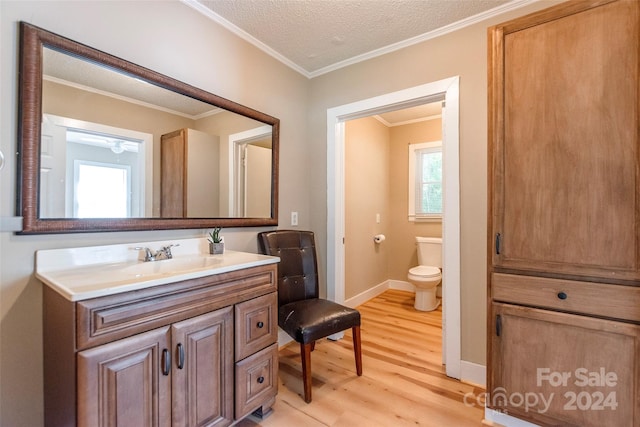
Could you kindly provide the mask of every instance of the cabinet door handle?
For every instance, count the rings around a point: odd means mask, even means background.
[[[501,235],[500,233],[496,233],[495,240],[495,250],[497,255],[500,255],[501,247]]]
[[[567,299],[568,296],[567,295],[565,292],[562,291],[558,293],[557,296],[559,299],[563,300]]]
[[[496,315],[496,334],[498,337],[501,336],[502,328],[502,324],[501,317],[500,315]]]
[[[263,383],[265,379],[264,376],[260,376],[257,380],[258,383],[261,384]]]
[[[260,329],[264,327],[264,323],[261,321],[260,320],[257,324],[257,328],[261,328]]]
[[[170,372],[171,366],[171,357],[170,353],[168,349],[164,349],[163,352],[163,367],[162,371],[163,375],[168,376]]]
[[[180,343],[177,345],[178,361],[177,365],[178,369],[183,369],[184,365],[184,346]]]

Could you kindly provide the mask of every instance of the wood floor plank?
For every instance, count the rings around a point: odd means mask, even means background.
[[[239,422],[237,427],[265,426],[293,426],[370,427],[402,426],[453,427],[480,426],[485,411],[480,405],[467,404],[483,393],[483,389],[447,377],[442,362],[442,311],[420,312],[413,308],[413,294],[405,291],[390,290],[360,306],[363,362],[363,376],[357,377],[354,360],[351,331],[346,331],[344,339],[338,341],[320,340],[312,353],[313,399],[309,404],[304,403],[299,348],[298,343],[292,343],[279,350],[279,393],[271,415],[262,421],[251,416]]]

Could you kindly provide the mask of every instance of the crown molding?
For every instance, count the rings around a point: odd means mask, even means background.
[[[292,69],[310,79],[309,72],[296,64],[270,47],[243,30],[205,6],[196,0],[180,0],[185,4],[191,7],[213,21],[219,24],[228,30],[284,64]]]
[[[314,78],[345,67],[377,57],[459,30],[507,12],[512,11],[537,2],[541,0],[515,0],[478,14],[426,33],[347,59],[313,71],[306,70],[254,37],[200,3],[196,0],[180,0],[185,4],[191,7],[221,25],[225,28],[297,72],[310,79]]]

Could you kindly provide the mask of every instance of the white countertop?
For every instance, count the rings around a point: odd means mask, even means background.
[[[77,301],[135,290],[247,268],[280,262],[278,257],[242,252],[225,250],[225,254],[213,255],[208,254],[208,241],[204,238],[163,241],[36,251],[36,277],[70,301]],[[148,262],[142,261],[144,251],[133,249],[137,247],[148,247],[154,251],[170,244],[180,244],[172,248],[173,259]]]

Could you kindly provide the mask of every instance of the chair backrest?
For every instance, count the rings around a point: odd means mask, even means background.
[[[288,303],[305,299],[318,298],[319,294],[318,275],[314,233],[309,231],[287,230],[277,230],[258,233],[259,246],[263,254],[277,256],[281,259],[278,268],[278,304],[283,305]]]

